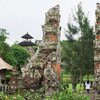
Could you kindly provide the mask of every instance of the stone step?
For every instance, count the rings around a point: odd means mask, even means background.
[[[95,100],[100,100],[100,94],[96,94],[95,96]]]
[[[95,98],[95,100],[100,100],[100,98]]]

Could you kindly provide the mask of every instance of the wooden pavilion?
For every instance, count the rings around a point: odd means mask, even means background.
[[[32,36],[28,34],[28,31],[26,34],[21,37],[21,38],[25,39],[23,41],[19,43],[19,45],[24,46],[34,46],[35,44],[30,40],[34,38]]]
[[[5,75],[5,71],[9,70],[7,71],[9,71],[13,70],[13,66],[12,66],[4,61],[0,56],[0,80],[5,80],[6,76]]]

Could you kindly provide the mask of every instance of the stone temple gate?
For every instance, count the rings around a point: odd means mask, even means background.
[[[21,79],[17,79],[20,81],[17,81],[17,86],[15,87],[22,88],[29,88],[35,89],[43,87],[45,88],[45,96],[49,91],[56,91],[59,83],[60,77],[60,68],[61,62],[60,45],[60,35],[61,31],[60,22],[60,10],[59,5],[57,5],[49,10],[45,15],[45,22],[43,26],[42,24],[43,34],[43,38],[41,42],[38,47],[37,51],[31,57],[26,65],[22,68],[21,67],[22,74]],[[16,85],[12,84],[12,88],[14,86]],[[48,92],[46,92],[47,90]]]
[[[95,13],[96,17],[95,31],[96,35],[95,34],[94,47],[94,68],[95,80],[95,84],[97,91],[96,95],[95,96],[95,100],[100,100],[100,3],[97,3],[97,8]]]

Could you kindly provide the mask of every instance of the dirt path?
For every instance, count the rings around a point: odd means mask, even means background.
[[[92,93],[88,94],[85,94],[85,95],[90,97],[90,100],[95,100],[95,95]]]
[[[90,98],[90,100],[95,100],[95,92],[94,91],[90,91],[90,93],[88,95],[85,90],[84,95],[91,97]]]

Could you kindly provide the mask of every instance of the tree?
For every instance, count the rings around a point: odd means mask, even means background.
[[[5,61],[11,65],[15,67],[16,67],[18,63],[15,57],[14,56],[13,52],[11,52],[12,50],[8,52],[5,54]]]
[[[20,46],[15,44],[15,45],[12,46],[9,52],[7,52],[6,57],[6,61],[10,64],[14,66],[16,66],[16,68],[20,71],[21,64],[22,65],[23,65],[27,62],[27,58],[30,57],[30,56],[26,49]]]
[[[30,57],[30,56],[26,49],[16,44],[15,44],[12,46],[11,47],[5,42],[7,38],[7,36],[9,33],[8,34],[6,30],[1,28],[0,31],[0,57],[2,57],[5,61],[13,66],[14,66],[18,67],[16,68],[20,70],[21,65],[25,64],[27,62],[27,58]]]
[[[81,3],[79,4],[78,4],[77,8],[78,8],[76,12],[73,16],[74,21],[73,23],[69,23],[67,24],[68,28],[68,30],[66,30],[66,36],[69,42],[68,41],[68,46],[67,51],[65,48],[66,58],[65,56],[66,60],[65,58],[66,64],[68,61],[71,71],[72,75],[76,74],[77,77],[77,73],[80,73],[80,81],[81,83],[82,76],[88,74],[93,74],[94,57],[93,54],[94,54],[93,49],[93,38],[94,36],[93,27],[90,26],[88,18],[86,17],[82,9]],[[79,35],[79,39],[78,37],[76,40],[75,35]],[[71,54],[70,53],[70,57],[69,55],[68,53],[67,55],[68,49]]]
[[[66,65],[64,66],[63,64],[63,66],[67,72],[67,73],[71,73],[72,75],[72,79],[73,77],[75,81],[75,78],[78,82],[79,78],[79,69],[80,65],[79,67],[80,63],[79,53],[80,49],[79,46],[79,42],[75,40],[71,41],[73,40],[69,41],[71,40],[66,40],[68,41],[63,41],[61,42],[62,48],[63,49],[62,52],[62,62]]]
[[[75,21],[78,23],[79,27],[76,29],[80,30],[77,32],[81,34],[81,37],[79,39],[81,46],[80,44],[81,48],[80,46],[81,52],[81,66],[83,66],[82,68],[83,70],[83,74],[82,72],[83,76],[85,74],[91,74],[89,73],[93,74],[94,57],[93,54],[94,56],[93,46],[93,42],[94,36],[93,27],[91,27],[88,19],[85,15],[83,11],[82,12],[82,7],[80,3],[78,6],[78,11],[76,13],[77,17],[74,17]],[[86,70],[87,69],[89,70]]]
[[[7,35],[10,34],[6,32],[8,31],[4,30],[6,29],[0,28],[0,55],[3,59],[4,57],[4,55],[7,50],[8,52],[9,46],[5,41],[7,39]]]

